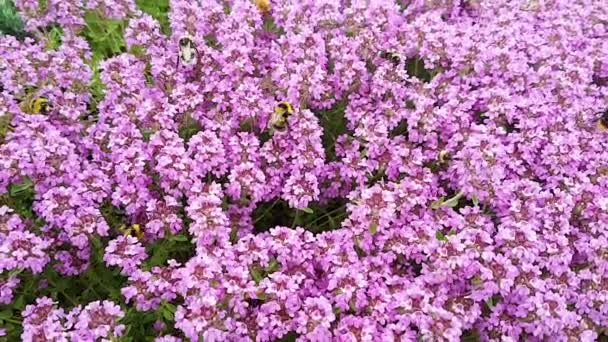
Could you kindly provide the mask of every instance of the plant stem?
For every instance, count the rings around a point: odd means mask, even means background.
[[[300,210],[298,209],[296,209],[296,211],[293,222],[292,223],[291,228],[295,228],[296,223],[299,216]]]
[[[255,219],[254,224],[258,222],[263,218],[264,218],[266,214],[271,211],[278,202],[280,200],[278,199],[274,201],[272,205],[263,212],[262,215]]]

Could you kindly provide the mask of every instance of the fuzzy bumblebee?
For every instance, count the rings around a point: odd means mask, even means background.
[[[45,98],[41,97],[35,99],[33,99],[29,105],[29,106],[31,113],[36,114],[42,114],[46,115],[50,113],[52,109],[52,106],[49,100]]]
[[[144,232],[140,224],[134,224],[128,228],[124,225],[119,228],[119,229],[125,236],[128,235],[135,237],[140,240],[142,240],[144,236]]]
[[[401,62],[401,57],[399,54],[392,52],[387,51],[383,51],[380,53],[380,57],[390,61],[396,66],[397,65]]]
[[[178,63],[180,62],[184,65],[192,65],[197,63],[199,57],[198,50],[195,44],[189,36],[185,36],[180,39],[178,43],[179,47]]]
[[[270,10],[270,0],[254,0],[255,5],[256,5],[260,12],[265,13],[269,12]]]
[[[281,101],[277,106],[271,117],[269,121],[269,126],[270,130],[283,131],[286,129],[288,118],[294,113],[292,105],[286,101]]]

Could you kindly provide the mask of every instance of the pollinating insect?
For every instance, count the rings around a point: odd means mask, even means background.
[[[52,107],[51,102],[47,99],[43,97],[41,97],[33,99],[29,105],[30,109],[30,112],[34,114],[42,114],[46,115],[50,113],[52,109]]]
[[[256,5],[260,12],[265,13],[269,12],[270,10],[270,0],[254,0],[255,5]]]
[[[445,165],[446,164],[450,161],[451,157],[448,151],[446,150],[441,150],[438,155],[438,160],[441,165]]]
[[[597,123],[597,127],[601,130],[604,131],[608,131],[608,110],[607,110],[603,112],[599,119]]]
[[[287,125],[287,121],[289,116],[293,114],[293,107],[289,102],[285,101],[281,101],[277,106],[271,117],[269,121],[269,129],[279,131],[284,131]]]
[[[401,62],[401,56],[395,52],[383,51],[380,53],[380,57],[390,61],[396,66]]]
[[[125,236],[129,235],[135,237],[140,240],[144,237],[144,233],[142,228],[141,225],[137,224],[133,224],[128,228],[124,225],[119,228],[120,231],[124,233]]]
[[[197,63],[199,55],[197,48],[195,44],[189,36],[185,36],[179,39],[179,54],[178,63],[180,62],[185,65],[192,65]]]

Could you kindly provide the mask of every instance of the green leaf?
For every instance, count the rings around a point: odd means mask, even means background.
[[[436,200],[431,203],[431,208],[434,209],[439,209],[441,207],[444,200],[444,197],[442,197]]]
[[[168,321],[173,321],[174,319],[174,315],[177,309],[175,305],[167,302],[164,302],[161,306],[161,313],[164,319]]]
[[[423,59],[419,58],[411,58],[406,62],[406,66],[407,72],[409,76],[417,78],[424,82],[429,82],[438,74],[443,70],[441,68],[431,69],[432,70],[426,69],[425,64]]]
[[[0,0],[0,34],[6,34],[14,36],[19,39],[25,38],[29,34],[25,31],[23,22],[12,1],[6,0]]]
[[[279,270],[280,266],[281,266],[279,262],[275,259],[273,258],[269,263],[269,264],[266,269],[266,273],[269,274],[270,274]]]
[[[447,237],[445,235],[442,231],[438,231],[437,230],[436,235],[437,240],[442,241],[447,241]]]
[[[481,285],[483,281],[482,280],[480,276],[476,276],[472,278],[471,279],[471,284],[476,285]]]
[[[30,179],[26,177],[26,178],[23,179],[21,183],[13,184],[10,185],[9,192],[10,196],[18,196],[19,194],[29,190],[33,188],[33,184]]]
[[[264,275],[262,270],[257,266],[254,266],[250,268],[250,274],[255,282],[258,283],[264,278]]]
[[[13,312],[12,309],[8,308],[9,309],[5,309],[1,311],[0,312],[0,319],[4,320],[7,319],[11,318],[13,316]]]
[[[464,195],[462,191],[461,191],[451,198],[446,200],[442,196],[440,199],[436,200],[431,203],[431,208],[434,209],[438,209],[443,206],[452,207],[452,208],[457,206],[459,201],[463,196]]]
[[[23,295],[19,295],[16,300],[14,300],[11,306],[16,309],[20,310],[24,308],[25,306],[25,299]]]
[[[369,228],[369,233],[373,235],[377,233],[378,224],[376,222],[372,222]]]
[[[154,253],[148,262],[152,265],[164,265],[168,258],[168,252],[166,249],[161,247],[155,250]]]
[[[312,214],[314,213],[313,209],[307,207],[300,210],[308,214]]]
[[[442,203],[442,206],[454,207],[457,206],[460,199],[463,195],[463,192],[461,191],[458,193],[453,197]]]
[[[176,235],[170,236],[169,240],[171,241],[180,242],[186,242],[188,241],[188,237],[185,235],[183,235],[179,234],[181,235]]]
[[[151,136],[155,133],[155,130],[150,129],[146,128],[142,128],[144,129],[141,129],[141,132],[143,140],[147,142],[150,141]]]
[[[276,341],[277,342],[295,342],[297,338],[297,334],[294,332],[289,332],[281,338]]]
[[[156,0],[152,1],[148,0],[136,0],[136,3],[139,8],[140,9],[151,16],[159,22],[161,27],[161,31],[165,34],[170,36],[171,29],[168,16],[170,5],[168,0]]]
[[[479,204],[479,198],[478,200],[477,196],[473,195],[471,199],[474,206],[478,206]]]
[[[182,123],[178,129],[178,135],[187,142],[196,134],[202,130],[202,128],[197,120],[189,114],[184,116]]]

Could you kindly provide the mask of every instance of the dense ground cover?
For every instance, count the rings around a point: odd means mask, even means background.
[[[301,0],[295,1],[191,0],[17,0],[14,4],[1,0],[0,8],[0,117],[0,335],[0,339],[34,341],[387,341],[593,341],[604,338],[608,323],[608,133],[600,122],[608,112],[608,7],[604,0],[489,1]]]

